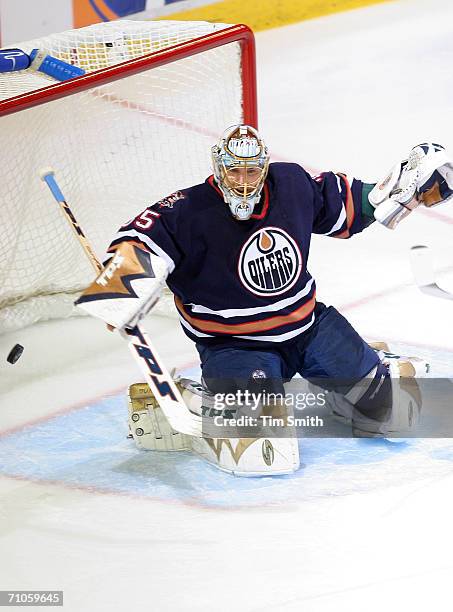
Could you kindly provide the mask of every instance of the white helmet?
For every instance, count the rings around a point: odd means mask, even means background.
[[[215,179],[232,214],[238,220],[248,220],[253,213],[255,205],[259,202],[263,186],[267,175],[269,163],[269,154],[267,148],[258,133],[253,127],[245,125],[235,125],[228,128],[222,136],[218,144],[212,147],[212,159]]]

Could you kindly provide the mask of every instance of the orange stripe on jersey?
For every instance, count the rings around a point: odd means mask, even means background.
[[[350,235],[350,229],[354,221],[355,217],[355,212],[353,198],[352,193],[349,182],[347,179],[346,175],[338,173],[338,175],[344,182],[346,189],[346,200],[345,204],[346,214],[346,220],[347,228],[342,232],[332,237],[339,238],[348,238]]]
[[[287,315],[279,315],[256,321],[239,324],[225,324],[204,320],[190,316],[184,311],[182,302],[179,297],[175,297],[175,303],[178,310],[182,317],[196,329],[205,332],[238,335],[236,334],[256,333],[271,330],[282,326],[299,322],[311,314],[314,310],[316,299],[314,294],[311,299],[300,307]]]

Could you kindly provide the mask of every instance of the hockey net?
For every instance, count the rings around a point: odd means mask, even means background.
[[[36,321],[78,314],[72,305],[78,294],[93,280],[93,269],[45,184],[40,179],[40,170],[50,166],[55,170],[55,175],[77,220],[100,260],[118,227],[149,205],[176,190],[201,182],[211,173],[210,148],[226,127],[238,122],[256,123],[255,69],[253,35],[247,27],[199,22],[150,22],[116,21],[70,31],[16,45],[28,53],[35,47],[85,70],[85,75],[64,83],[58,83],[41,73],[28,70],[0,74],[0,113],[3,162],[0,170],[2,189],[0,212],[0,333],[26,326]]]

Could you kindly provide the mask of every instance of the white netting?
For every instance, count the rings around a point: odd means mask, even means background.
[[[1,140],[4,159],[0,170],[2,186],[0,249],[0,332],[24,326],[40,319],[66,316],[73,313],[72,300],[93,279],[93,271],[66,221],[39,175],[41,168],[51,166],[71,208],[98,256],[102,258],[106,247],[118,227],[148,205],[173,191],[202,181],[210,172],[210,147],[224,128],[242,120],[242,91],[239,44],[232,43],[156,68],[1,118]],[[197,22],[135,22],[119,21],[92,26],[17,45],[26,51],[37,48],[91,71],[219,30],[227,26]],[[0,100],[49,85],[53,79],[28,71],[0,74]]]

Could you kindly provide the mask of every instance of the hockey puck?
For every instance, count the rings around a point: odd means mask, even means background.
[[[16,344],[11,350],[8,355],[7,357],[7,361],[12,364],[15,364],[21,356],[24,350],[23,346],[19,344]]]

